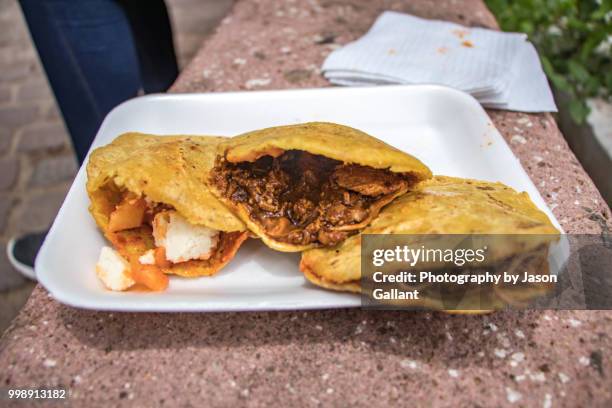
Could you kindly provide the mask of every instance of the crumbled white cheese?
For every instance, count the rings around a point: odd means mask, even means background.
[[[155,261],[154,250],[149,250],[144,253],[144,254],[139,257],[139,263],[143,265],[154,265]]]
[[[106,246],[102,248],[96,267],[96,273],[98,277],[107,288],[114,291],[122,291],[127,289],[135,283],[130,274],[130,267],[128,262],[117,252],[113,249]]]
[[[190,224],[187,220],[175,211],[164,211],[156,215],[153,222],[153,234],[156,246],[165,248],[166,259],[173,263],[178,263],[196,259],[201,260],[205,260],[210,258],[214,249],[217,244],[219,231],[202,226]]]

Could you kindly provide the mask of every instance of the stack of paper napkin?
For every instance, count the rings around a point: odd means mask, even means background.
[[[353,86],[391,84],[441,84],[468,92],[486,107],[530,112],[556,111],[554,100],[536,51],[525,35],[520,33],[507,33],[478,28],[471,28],[443,21],[429,20],[395,12],[384,12],[377,20],[368,33],[358,40],[332,52],[322,66],[323,74],[334,84]]]

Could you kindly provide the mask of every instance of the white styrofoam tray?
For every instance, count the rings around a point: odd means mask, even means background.
[[[108,114],[95,139],[92,149],[109,143],[122,132],[133,131],[157,134],[233,135],[260,128],[311,121],[330,121],[358,128],[416,156],[429,166],[434,173],[502,182],[520,191],[527,191],[535,203],[551,217],[558,228],[558,224],[519,162],[477,101],[465,93],[440,86],[421,85],[417,86],[396,86],[200,94],[171,94],[146,96],[127,101]],[[162,293],[111,292],[105,289],[95,276],[95,265],[100,249],[106,243],[87,210],[89,203],[85,188],[86,179],[85,168],[81,167],[37,258],[35,267],[38,279],[57,300],[76,307],[103,310],[134,311],[224,311],[310,309],[360,306],[359,296],[324,290],[309,284],[298,270],[299,254],[276,253],[257,240],[249,240],[229,265],[216,276],[195,279],[171,278],[169,289]]]

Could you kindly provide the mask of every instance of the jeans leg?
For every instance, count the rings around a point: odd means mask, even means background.
[[[138,62],[129,23],[121,6],[115,0],[19,0],[34,42],[70,134],[78,160],[82,162],[99,127],[106,114],[115,106],[136,95],[141,84]]]
[[[131,27],[139,62],[142,85],[145,93],[164,92],[172,85],[178,75],[178,69],[173,40],[172,29],[167,10],[164,0],[146,0],[146,7],[141,0],[119,0],[125,11]]]

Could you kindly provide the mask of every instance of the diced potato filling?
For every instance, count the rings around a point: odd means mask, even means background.
[[[169,279],[167,275],[163,273],[159,267],[155,265],[144,265],[138,262],[133,262],[131,266],[131,272],[135,281],[145,286],[152,291],[163,291],[169,286]]]
[[[128,229],[136,228],[141,226],[143,222],[145,213],[147,206],[145,201],[143,198],[135,197],[132,198],[128,197],[121,202],[110,215],[108,228],[110,232],[115,232]]]

